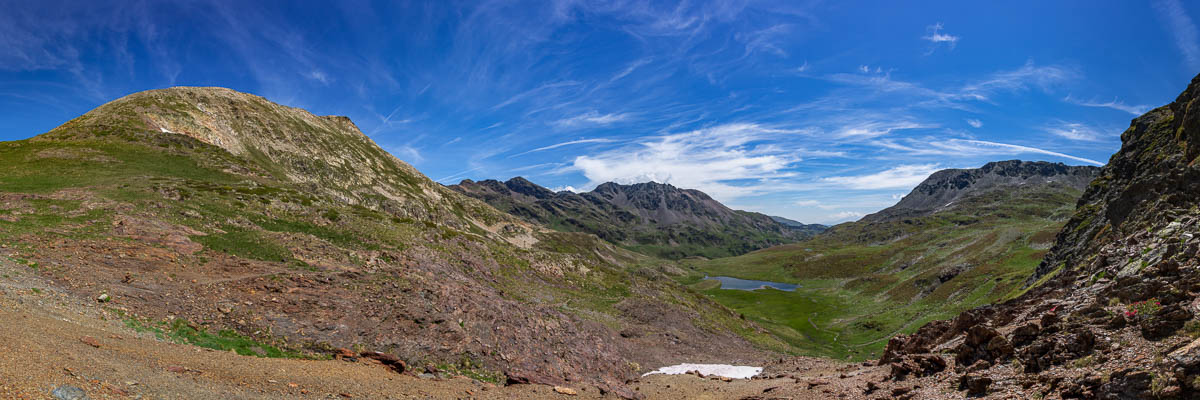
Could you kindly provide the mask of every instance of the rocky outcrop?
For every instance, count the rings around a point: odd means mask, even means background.
[[[1200,308],[1200,137],[1200,75],[1173,103],[1153,110],[1136,119],[1122,135],[1123,145],[1085,190],[1078,207],[1033,275],[1026,280],[1027,290],[1019,297],[1000,305],[966,312],[956,320],[975,323],[961,335],[951,332],[932,339],[931,332],[944,330],[945,322],[934,322],[919,330],[927,336],[901,338],[884,356],[892,361],[933,349],[957,348],[957,368],[995,356],[987,344],[1006,336],[1015,353],[1017,368],[984,368],[994,382],[1021,381],[1023,390],[1069,398],[1195,398],[1200,391],[1200,344],[1192,338],[1200,333],[1200,322],[1195,317]],[[962,377],[965,386],[979,374]],[[944,184],[956,186],[956,180],[942,180]]]

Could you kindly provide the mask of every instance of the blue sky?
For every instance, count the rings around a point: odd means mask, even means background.
[[[223,1],[72,2],[0,0],[0,140],[18,140],[42,133],[109,100],[137,91],[179,85],[228,87],[322,114],[348,115],[381,146],[440,182],[521,176],[553,189],[587,190],[604,181],[628,183],[652,180],[705,191],[730,206],[819,223],[842,222],[889,206],[934,170],[1016,158],[1082,165],[1103,163],[1120,146],[1119,135],[1137,114],[1171,101],[1200,69],[1199,6],[1192,2],[1060,1],[1003,2],[693,1],[684,2],[606,1],[255,2]]]

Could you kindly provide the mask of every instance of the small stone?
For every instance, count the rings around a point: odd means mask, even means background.
[[[84,336],[80,338],[81,342],[95,348],[97,348],[101,347],[100,343],[95,338],[88,336]]]
[[[558,386],[554,386],[554,391],[561,394],[573,396],[578,394],[576,390],[570,388]]]
[[[97,301],[103,303],[108,302],[112,299],[111,298],[107,293],[103,293],[97,297]]]
[[[50,394],[57,400],[89,400],[89,398],[83,390],[75,386],[63,385],[55,388]]]

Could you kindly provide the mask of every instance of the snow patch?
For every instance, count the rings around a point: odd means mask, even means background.
[[[736,366],[724,364],[692,364],[687,363],[664,367],[641,375],[646,376],[653,374],[661,374],[674,375],[685,374],[690,371],[697,371],[706,376],[720,376],[735,379],[748,379],[762,372],[763,367],[741,366]]]
[[[165,127],[160,127],[160,131],[163,133],[170,133],[174,134],[175,132],[169,130]]]

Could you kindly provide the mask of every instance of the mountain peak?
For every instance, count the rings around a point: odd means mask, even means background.
[[[742,253],[808,236],[822,230],[824,226],[800,224],[794,227],[780,223],[763,214],[732,210],[699,190],[678,188],[669,184],[649,182],[626,185],[610,182],[599,185],[592,191],[583,193],[563,192],[554,193],[519,176],[503,183],[493,180],[476,182],[464,181],[450,188],[486,202],[515,216],[563,230],[589,232],[613,243],[638,247],[655,255],[671,258],[699,255],[713,257]]]
[[[1099,174],[1099,167],[1085,166],[1069,166],[1062,163],[1055,163],[1040,161],[1007,160],[988,163],[979,168],[969,169],[947,169],[934,172],[895,205],[876,213],[864,217],[862,221],[875,222],[891,219],[927,215],[952,206],[958,201],[966,197],[1001,188],[1016,188],[1045,185],[1063,185],[1082,190]]]
[[[217,87],[173,87],[134,93],[100,106],[34,139],[38,141],[117,140],[144,143],[163,140],[178,141],[185,137],[199,142],[187,146],[212,145],[246,161],[247,173],[292,182],[324,193],[344,202],[380,209],[386,209],[418,219],[426,218],[453,219],[456,198],[408,164],[382,149],[345,116],[317,116],[305,110],[274,103],[260,96]]]

